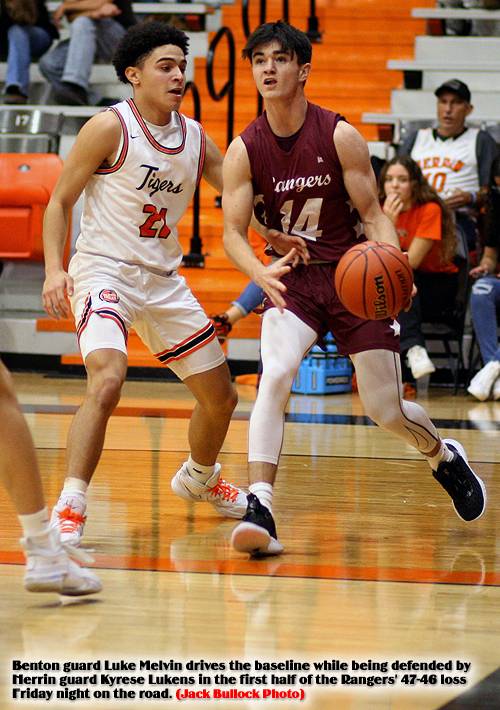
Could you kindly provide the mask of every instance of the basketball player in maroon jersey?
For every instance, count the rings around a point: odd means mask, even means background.
[[[395,320],[367,321],[353,316],[342,306],[334,290],[335,265],[350,246],[367,239],[391,243],[399,248],[396,231],[380,207],[366,143],[355,128],[337,114],[308,102],[303,88],[311,70],[312,46],[304,33],[281,21],[262,25],[248,39],[242,55],[250,60],[255,83],[266,104],[266,111],[230,144],[224,163],[224,243],[228,255],[234,264],[267,292],[261,339],[263,373],[249,428],[249,490],[247,514],[233,531],[232,541],[236,550],[253,554],[278,554],[284,547],[278,542],[272,512],[273,489],[284,433],[284,412],[296,372],[307,351],[331,330],[340,354],[350,357],[356,370],[360,398],[369,417],[383,428],[399,436],[426,457],[435,477],[451,497],[457,513],[466,522],[478,518],[485,508],[486,496],[484,485],[468,465],[465,451],[457,441],[442,439],[423,408],[415,402],[404,401],[399,352],[399,325]],[[309,262],[296,265],[296,249],[266,267],[255,257],[246,237],[252,213],[270,230],[302,237],[308,246]]]

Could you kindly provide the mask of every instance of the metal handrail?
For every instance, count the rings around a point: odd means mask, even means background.
[[[250,0],[242,0],[242,20],[245,37],[248,38],[251,33],[249,22],[249,10]],[[266,0],[259,0],[259,25],[266,22],[267,14],[267,4]],[[289,4],[288,0],[282,0],[282,15],[281,19],[286,22],[289,22]]]
[[[193,197],[193,219],[192,234],[190,242],[190,252],[183,257],[183,266],[188,267],[204,268],[205,259],[202,253],[202,241],[200,235],[200,188],[198,184]],[[186,83],[185,94],[190,91],[193,97],[194,109],[194,119],[201,124],[201,103],[198,88],[194,82],[190,81]]]
[[[228,98],[227,127],[227,147],[232,142],[234,131],[234,104],[235,82],[235,44],[233,35],[231,31],[228,27],[220,28],[210,45],[207,55],[206,72],[206,76],[208,88],[211,98],[216,102],[221,101],[227,94]],[[214,84],[214,72],[213,70],[215,51],[218,45],[224,36],[228,39],[229,57],[228,68],[229,76],[227,81],[219,92],[216,91]]]

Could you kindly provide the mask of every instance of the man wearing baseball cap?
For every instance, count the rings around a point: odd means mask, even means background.
[[[459,79],[449,79],[436,89],[438,127],[420,129],[409,136],[398,151],[400,155],[409,155],[417,161],[429,182],[455,213],[458,227],[464,231],[470,251],[475,248],[477,231],[476,226],[479,209],[484,203],[488,183],[492,164],[498,153],[498,147],[492,136],[486,131],[465,126],[465,121],[473,110],[469,87]]]

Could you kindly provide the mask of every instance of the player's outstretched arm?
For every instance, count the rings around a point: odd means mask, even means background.
[[[57,320],[62,317],[69,317],[70,311],[65,294],[72,295],[73,283],[71,278],[63,268],[63,254],[68,231],[70,212],[81,194],[91,176],[100,166],[111,166],[117,152],[121,134],[121,127],[118,119],[112,111],[106,111],[95,116],[88,121],[81,130],[65,162],[60,176],[45,212],[43,234],[45,266],[45,279],[42,296],[44,308],[48,315]]]
[[[236,267],[248,276],[263,289],[277,308],[282,312],[286,304],[282,294],[287,290],[280,280],[282,276],[290,270],[290,264],[296,258],[296,250],[292,249],[287,255],[267,267],[260,262],[255,255],[247,237],[247,231],[252,219],[254,199],[250,165],[246,148],[239,136],[230,144],[224,160],[223,171],[224,189],[222,199],[224,218],[224,246],[228,257]]]
[[[355,128],[344,121],[339,121],[334,133],[334,142],[343,172],[344,184],[362,220],[366,237],[370,240],[387,242],[395,246],[399,249],[400,245],[394,226],[391,221],[383,212],[380,206],[375,178],[366,142]]]

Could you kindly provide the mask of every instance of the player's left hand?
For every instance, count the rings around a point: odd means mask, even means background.
[[[254,277],[253,281],[262,288],[270,299],[274,306],[282,313],[286,307],[286,302],[284,298],[286,287],[281,281],[280,278],[291,270],[290,262],[294,263],[296,256],[295,248],[280,259],[273,262],[261,270],[259,274]]]
[[[293,267],[297,266],[301,261],[306,265],[309,263],[310,257],[307,245],[304,239],[298,236],[286,234],[274,229],[269,229],[266,238],[273,248],[278,254],[285,255],[289,253],[292,249],[296,249],[296,255],[292,264]]]
[[[406,313],[407,312],[411,309],[413,299],[417,293],[417,288],[415,284],[413,284],[412,291],[411,295],[408,301],[405,305],[403,309]]]

